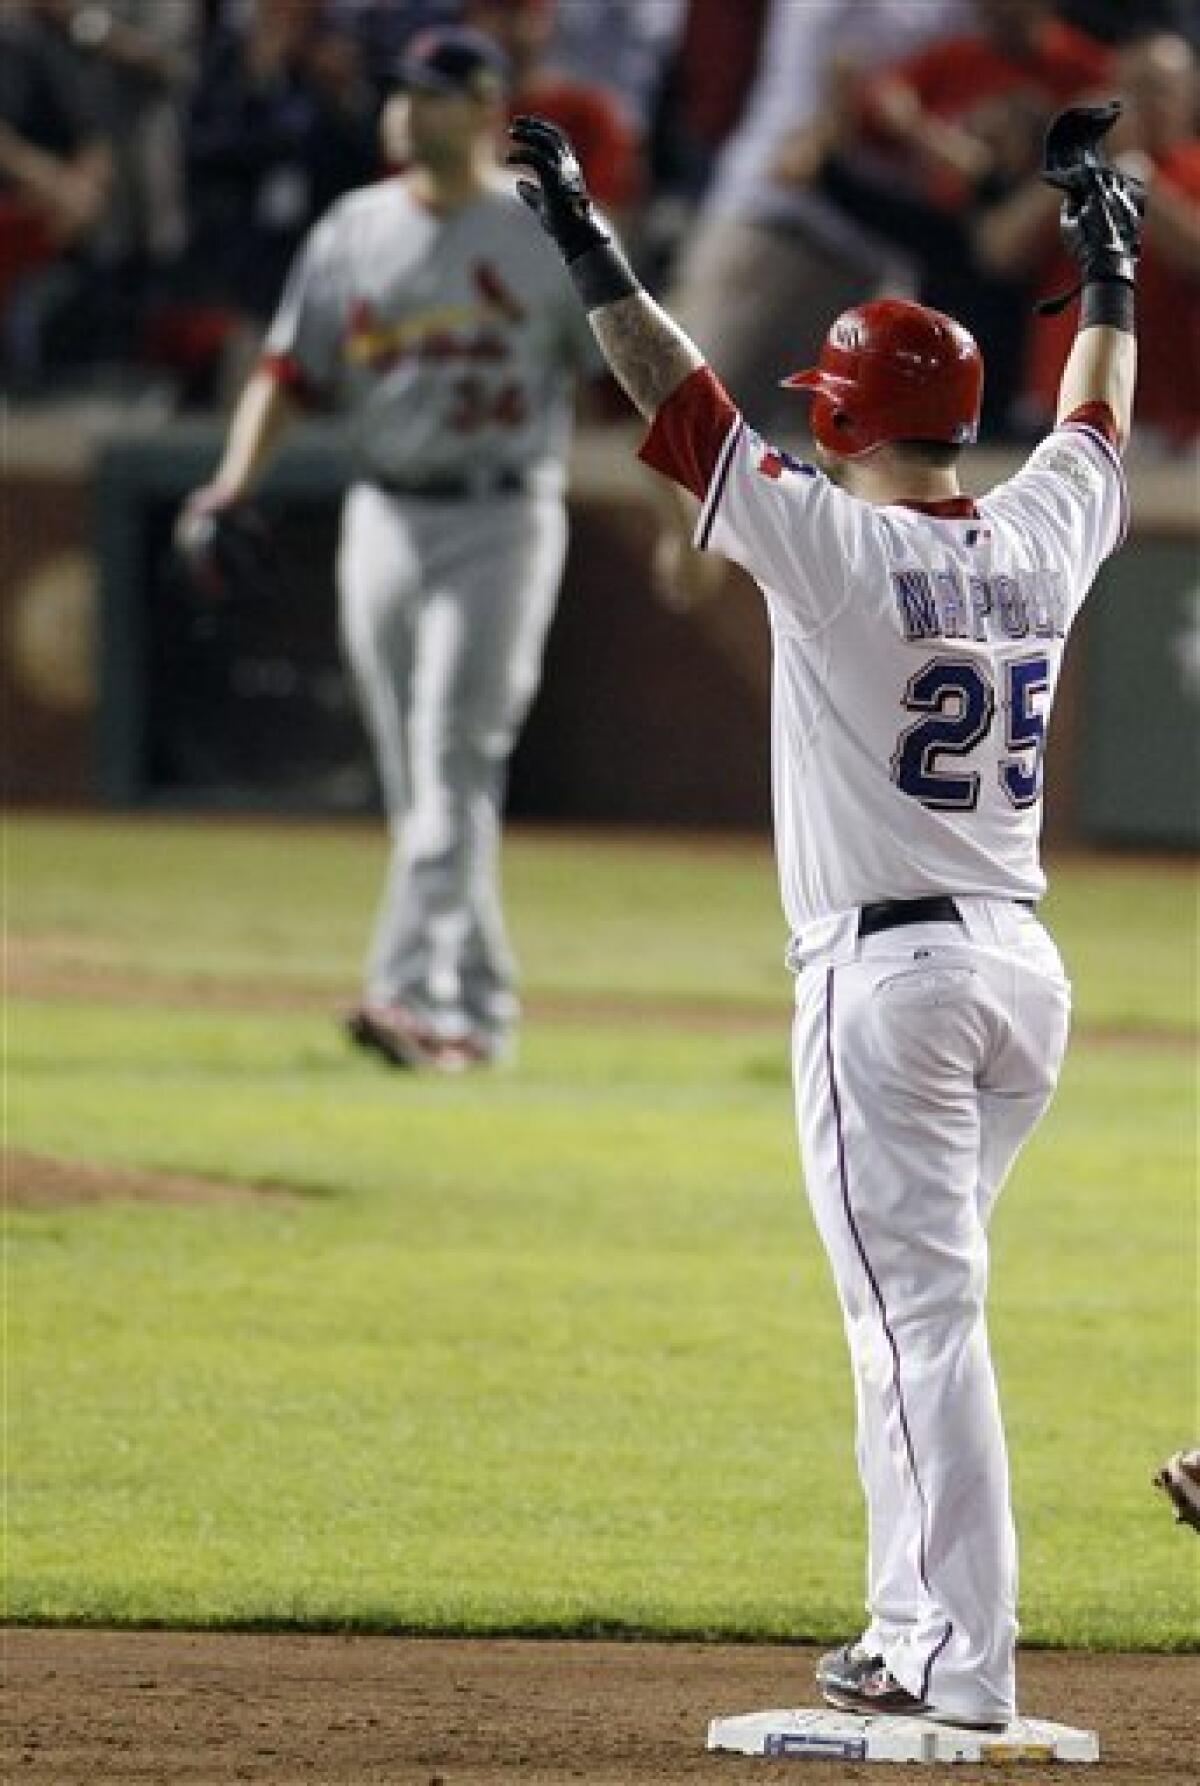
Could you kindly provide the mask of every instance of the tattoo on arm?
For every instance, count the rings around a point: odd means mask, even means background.
[[[669,395],[693,372],[704,364],[704,357],[690,339],[647,293],[641,291],[591,311],[589,320],[597,340],[616,378],[642,415],[651,419]]]

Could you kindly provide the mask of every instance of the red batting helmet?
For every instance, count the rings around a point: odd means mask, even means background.
[[[821,446],[840,457],[857,458],[886,442],[907,440],[965,444],[976,440],[982,398],[983,361],[973,336],[949,316],[909,300],[881,299],[846,311],[834,322],[823,345],[818,365],[784,379],[785,387],[813,392],[812,432]]]

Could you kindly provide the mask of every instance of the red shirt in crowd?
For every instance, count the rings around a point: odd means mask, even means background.
[[[918,93],[924,108],[940,118],[955,120],[967,115],[981,102],[1026,90],[1064,106],[1083,89],[1102,82],[1110,70],[1110,53],[1092,38],[1057,19],[1046,19],[1031,55],[1017,56],[984,37],[965,35],[935,42],[880,77],[901,79]]]
[[[927,114],[969,128],[972,114],[997,101],[1027,96],[1048,113],[1059,109],[1083,93],[1102,86],[1111,74],[1112,54],[1091,37],[1051,17],[1041,25],[1032,54],[1016,55],[983,36],[965,35],[938,41],[881,73],[868,84],[863,101],[863,118],[868,130],[887,132],[877,97],[887,85],[899,83],[913,89]],[[948,209],[957,209],[966,194],[962,180],[948,170],[931,177],[929,198]]]
[[[690,0],[677,53],[677,105],[689,134],[698,142],[714,150],[722,144],[739,121],[756,74],[767,14],[767,0],[743,0],[734,8],[725,0]]]

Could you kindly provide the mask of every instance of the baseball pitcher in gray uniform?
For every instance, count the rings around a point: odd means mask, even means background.
[[[393,843],[392,859],[369,958],[363,1002],[346,1021],[350,1036],[394,1065],[453,1071],[495,1059],[512,1038],[519,1007],[498,890],[498,838],[507,761],[536,687],[566,550],[564,484],[575,374],[598,367],[593,343],[557,256],[496,160],[508,70],[498,49],[480,33],[447,28],[414,39],[399,72],[402,93],[388,104],[387,135],[408,135],[407,171],[341,198],[315,227],[298,255],[256,369],[236,409],[219,473],[185,505],[180,529],[194,529],[248,494],[290,417],[308,401],[331,406],[346,418],[355,472],[343,509],[336,568],[343,647],[376,755]]]

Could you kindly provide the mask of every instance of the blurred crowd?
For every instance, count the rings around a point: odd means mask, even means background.
[[[771,426],[780,372],[810,357],[834,312],[877,291],[909,292],[960,316],[982,341],[989,371],[985,425],[991,437],[1027,438],[1046,424],[1074,318],[1034,322],[1033,301],[1071,285],[1058,250],[1056,197],[1037,178],[1045,121],[1070,100],[1121,94],[1126,106],[1110,148],[1149,183],[1151,202],[1142,281],[1138,434],[1144,449],[1177,453],[1195,442],[1200,414],[1200,143],[1196,72],[1200,0],[104,0],[4,0],[0,10],[0,364],[8,390],[28,399],[85,389],[161,393],[177,409],[225,405],[251,362],[291,257],[308,228],[341,191],[397,172],[404,148],[389,122],[393,70],[410,36],[433,23],[465,21],[498,39],[514,69],[513,111],[537,111],[562,123],[578,146],[595,193],[618,220],[644,278],[667,299],[759,426]]]

